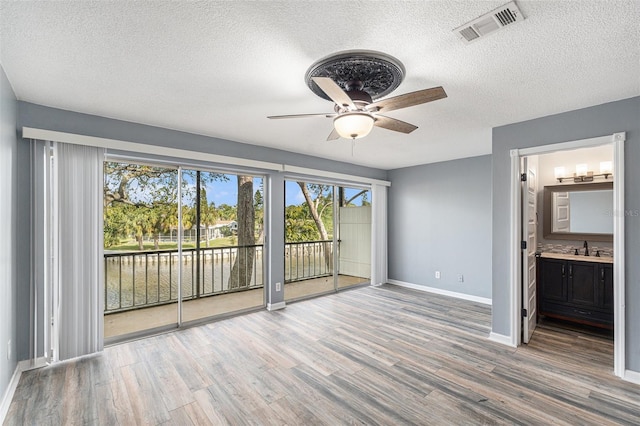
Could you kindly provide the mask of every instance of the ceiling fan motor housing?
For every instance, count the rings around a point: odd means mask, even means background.
[[[368,93],[363,90],[349,90],[345,92],[351,99],[356,106],[357,106],[359,110],[364,109],[368,105],[372,103],[372,97]],[[334,110],[339,113],[342,112],[349,111],[350,108],[336,104]]]
[[[349,94],[352,100],[370,103],[374,100],[388,95],[400,85],[405,75],[405,69],[401,62],[395,58],[382,52],[363,50],[351,50],[337,53],[321,59],[313,64],[307,71],[305,75],[305,80],[309,88],[318,96],[327,100],[331,100],[328,95],[313,82],[312,77],[326,77],[330,78]],[[367,96],[361,95],[363,91]]]

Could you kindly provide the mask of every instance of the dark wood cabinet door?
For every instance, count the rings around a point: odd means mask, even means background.
[[[598,278],[599,276],[598,272],[599,268],[598,264],[587,262],[568,262],[567,266],[568,270],[568,278],[567,282],[568,294],[568,302],[573,304],[594,307],[600,305],[600,295]]]
[[[540,258],[540,273],[539,286],[541,294],[538,296],[543,300],[565,302],[567,301],[567,292],[566,279],[567,269],[566,262],[562,260]]]
[[[539,276],[538,285],[538,312],[543,315],[593,326],[613,329],[613,265],[609,264],[575,260],[566,260],[546,258],[538,258],[538,265]]]
[[[612,313],[614,308],[613,291],[613,265],[609,264],[601,264],[599,270],[600,288],[602,292],[600,298],[600,306],[608,311]]]

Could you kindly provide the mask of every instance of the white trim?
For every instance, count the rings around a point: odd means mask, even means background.
[[[265,170],[307,175],[346,181],[346,183],[376,184],[390,186],[392,182],[359,176],[308,168],[221,155],[183,149],[153,145],[120,140],[105,138],[27,127],[22,127],[22,137],[27,138],[53,141],[99,147],[115,150],[129,151],[139,153],[210,162],[236,166],[248,167]]]
[[[4,424],[7,415],[21,376],[23,372],[41,367],[46,366],[46,359],[43,357],[32,362],[31,360],[25,360],[18,362],[10,381],[0,403],[0,424]]]
[[[492,332],[491,332],[488,338],[491,341],[514,348],[517,347],[512,340],[512,337],[510,336],[505,335]]]
[[[282,309],[286,307],[286,302],[284,301],[280,301],[282,302],[272,303],[267,303],[267,310],[269,311],[273,311]]]
[[[286,178],[291,174],[296,174],[305,175],[324,178],[328,178],[334,180],[344,181],[342,182],[332,182],[335,184],[343,184],[348,185],[353,183],[378,184],[378,185],[391,186],[391,182],[387,181],[364,177],[321,170],[288,165],[282,165],[284,172],[288,174],[285,178]]]
[[[441,289],[417,284],[409,283],[393,279],[389,279],[387,282],[390,284],[413,289],[436,294],[447,296],[455,298],[479,303],[487,305],[492,305],[492,299],[456,292]]]
[[[20,368],[21,372],[23,372],[44,367],[48,365],[48,360],[44,357],[40,357],[33,360],[24,360],[19,362],[17,368]]]
[[[131,151],[139,153],[149,154],[203,161],[269,170],[278,171],[283,171],[283,165],[274,163],[226,156],[195,151],[140,143],[111,139],[34,128],[26,127],[22,127],[22,137],[36,139],[99,147],[116,150]]]
[[[514,186],[519,186],[519,162],[521,156],[525,156],[611,144],[614,149],[614,168],[616,175],[614,182],[614,204],[613,208],[614,228],[614,375],[629,381],[625,367],[626,330],[625,305],[625,256],[624,221],[625,217],[624,206],[624,142],[626,138],[626,132],[621,132],[605,136],[516,150],[511,150],[511,202],[510,232],[512,249],[510,251],[510,290],[512,294],[510,301],[510,312],[511,340],[519,345],[520,339],[521,318],[518,311],[518,296],[522,290],[520,280],[519,243],[515,238],[519,236],[520,231],[519,214],[521,192],[514,190]],[[631,373],[632,381],[635,380],[635,375]]]
[[[15,369],[8,386],[3,396],[2,401],[0,405],[0,424],[4,424],[7,415],[14,395],[22,373],[22,371],[20,368],[20,363],[18,363]]]
[[[630,370],[625,370],[623,375],[622,378],[627,381],[640,385],[640,372],[638,372]]]
[[[553,144],[544,145],[517,150],[520,156],[526,156],[540,154],[546,154],[561,151],[572,150],[590,147],[593,147],[610,144],[612,141],[612,134],[586,139],[570,141]],[[616,133],[616,135],[621,133]]]
[[[624,174],[624,142],[626,138],[625,133],[615,133],[613,137],[614,159],[614,168],[616,175],[614,182],[614,203],[613,207],[614,235],[614,263],[613,267],[614,281],[614,375],[621,377],[626,377],[625,369],[626,365],[625,353],[626,343],[626,317],[625,290],[626,286],[625,277],[625,233]]]

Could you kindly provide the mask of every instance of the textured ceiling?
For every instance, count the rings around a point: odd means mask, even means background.
[[[185,131],[387,169],[491,153],[491,127],[640,95],[640,1],[516,1],[526,19],[467,46],[451,30],[507,2],[501,1],[347,1],[319,2],[286,1],[132,2],[19,2],[0,0],[0,61],[19,99],[33,103]],[[335,52],[354,49],[380,50],[399,59],[407,69],[405,80],[391,96],[442,84],[449,96],[443,100],[387,114],[420,127],[409,136],[377,128],[367,138],[357,141],[353,153],[350,140],[324,141],[332,128],[331,119],[267,120],[267,115],[330,112],[333,104],[314,95],[305,85],[304,73],[313,62]]]

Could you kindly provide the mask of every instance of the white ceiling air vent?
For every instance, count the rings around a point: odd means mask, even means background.
[[[452,31],[458,34],[465,43],[469,43],[486,36],[508,25],[524,20],[524,17],[516,4],[512,1],[457,28]]]

